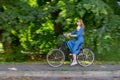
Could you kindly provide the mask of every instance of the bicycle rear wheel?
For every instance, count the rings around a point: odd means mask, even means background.
[[[94,58],[94,53],[92,52],[93,51],[88,48],[83,48],[79,55],[77,55],[77,60],[80,65],[84,67],[91,66],[89,65],[93,64]]]
[[[65,56],[63,52],[61,50],[57,49],[53,49],[49,51],[47,55],[47,59],[46,57],[47,61],[47,62],[50,66],[55,67],[60,67],[62,64],[63,66],[63,64],[65,60]]]

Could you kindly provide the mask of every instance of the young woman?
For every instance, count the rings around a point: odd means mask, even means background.
[[[73,57],[73,63],[72,61],[71,66],[78,64],[77,63],[76,56],[80,51],[81,47],[82,49],[82,45],[84,42],[84,35],[83,37],[84,33],[84,24],[82,20],[83,19],[79,19],[77,22],[77,26],[75,30],[71,33],[66,34],[66,36],[75,37],[77,37],[73,40],[70,40],[66,42],[66,43],[68,47],[72,53]]]

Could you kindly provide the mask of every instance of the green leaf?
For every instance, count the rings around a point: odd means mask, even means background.
[[[104,9],[101,9],[100,13],[107,15],[108,14],[106,10],[107,9],[102,8]]]
[[[91,9],[91,4],[83,4],[83,7],[87,10]]]

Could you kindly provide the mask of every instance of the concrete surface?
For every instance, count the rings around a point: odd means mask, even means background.
[[[120,80],[120,65],[94,65],[87,67],[82,67],[78,65],[77,65],[73,67],[72,67],[68,65],[64,65],[58,68],[54,68],[47,65],[35,64],[27,64],[11,65],[13,64],[1,65],[0,63],[0,80]]]

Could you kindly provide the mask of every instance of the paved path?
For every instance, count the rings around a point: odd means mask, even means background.
[[[4,64],[6,65],[0,64],[0,71],[9,71],[13,69],[13,70],[20,71],[113,71],[120,70],[120,65],[92,65],[88,67],[82,67],[79,65],[72,66],[68,65],[64,65],[60,67],[56,68],[54,68],[50,66],[45,64],[46,65],[40,64],[15,64],[17,65],[11,64]]]
[[[94,65],[87,67],[82,67],[78,65],[72,67],[68,65],[64,65],[58,68],[54,68],[47,65],[35,64],[16,64],[18,65],[8,64],[4,65],[0,64],[0,80],[120,80],[120,65]]]

